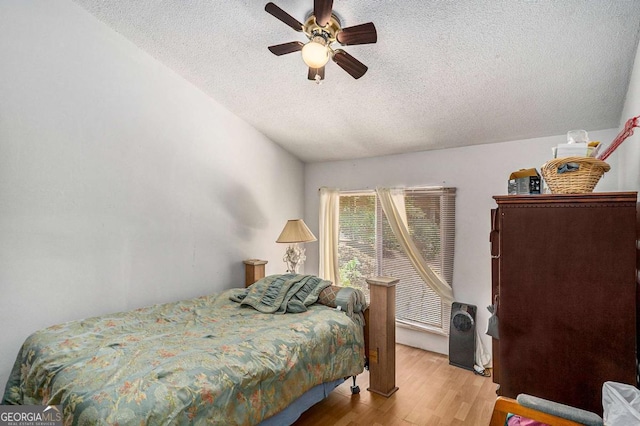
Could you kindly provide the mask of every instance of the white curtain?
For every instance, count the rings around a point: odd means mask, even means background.
[[[452,288],[441,276],[432,270],[424,259],[413,241],[408,230],[406,212],[404,200],[404,189],[377,188],[376,190],[378,197],[391,228],[395,236],[415,269],[428,286],[438,294],[446,304],[450,305],[454,301]]]
[[[332,281],[335,285],[339,285],[338,252],[339,228],[339,190],[322,187],[320,191],[319,233],[319,247],[320,251],[319,268],[319,273],[320,277],[326,280]]]

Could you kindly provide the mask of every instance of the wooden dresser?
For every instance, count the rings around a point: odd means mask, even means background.
[[[494,196],[498,208],[492,211],[491,251],[492,261],[492,298],[498,302],[500,340],[493,339],[494,381],[499,385],[497,394],[514,398],[522,392],[602,414],[601,390],[603,382],[609,380],[636,385],[636,308],[637,304],[636,251],[637,194],[632,192],[566,195]]]

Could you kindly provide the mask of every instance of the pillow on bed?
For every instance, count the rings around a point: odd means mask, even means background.
[[[325,305],[342,311],[360,325],[364,325],[364,312],[368,306],[364,293],[359,289],[349,287],[331,286],[324,289],[319,295],[318,302]]]
[[[338,293],[343,287],[332,285],[323,289],[320,293],[317,302],[324,305],[335,308],[337,306],[336,301],[336,297]]]

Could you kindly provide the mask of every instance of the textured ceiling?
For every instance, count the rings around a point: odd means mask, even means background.
[[[319,86],[307,80],[307,69],[298,52],[278,57],[267,51],[267,46],[298,40],[306,41],[304,34],[296,32],[263,10],[267,1],[247,0],[139,0],[133,1],[75,0],[79,5],[255,127],[259,131],[306,162],[356,158],[557,135],[574,128],[593,130],[618,127],[639,37],[640,21],[640,0],[467,0],[405,0],[401,1],[361,0],[334,0],[334,11],[345,27],[373,21],[378,31],[377,44],[348,46],[342,48],[368,66],[370,71],[357,81],[331,61],[326,67],[326,80]],[[313,0],[274,0],[277,5],[301,22],[311,13]]]

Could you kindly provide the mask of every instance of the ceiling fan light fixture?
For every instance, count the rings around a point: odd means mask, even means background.
[[[329,61],[330,57],[329,49],[323,37],[319,36],[315,37],[309,42],[303,46],[301,51],[303,60],[308,67],[313,68],[321,68]]]
[[[325,66],[331,59],[341,68],[355,79],[361,78],[368,71],[368,67],[343,50],[332,48],[332,44],[337,42],[344,46],[377,43],[377,32],[375,26],[372,22],[343,28],[339,18],[333,12],[333,0],[314,0],[314,7],[312,13],[307,15],[304,25],[272,2],[265,4],[265,11],[298,32],[302,32],[310,40],[305,45],[301,40],[267,47],[275,55],[280,56],[294,52],[301,51],[304,63],[309,67],[307,79],[320,83],[325,77]]]

